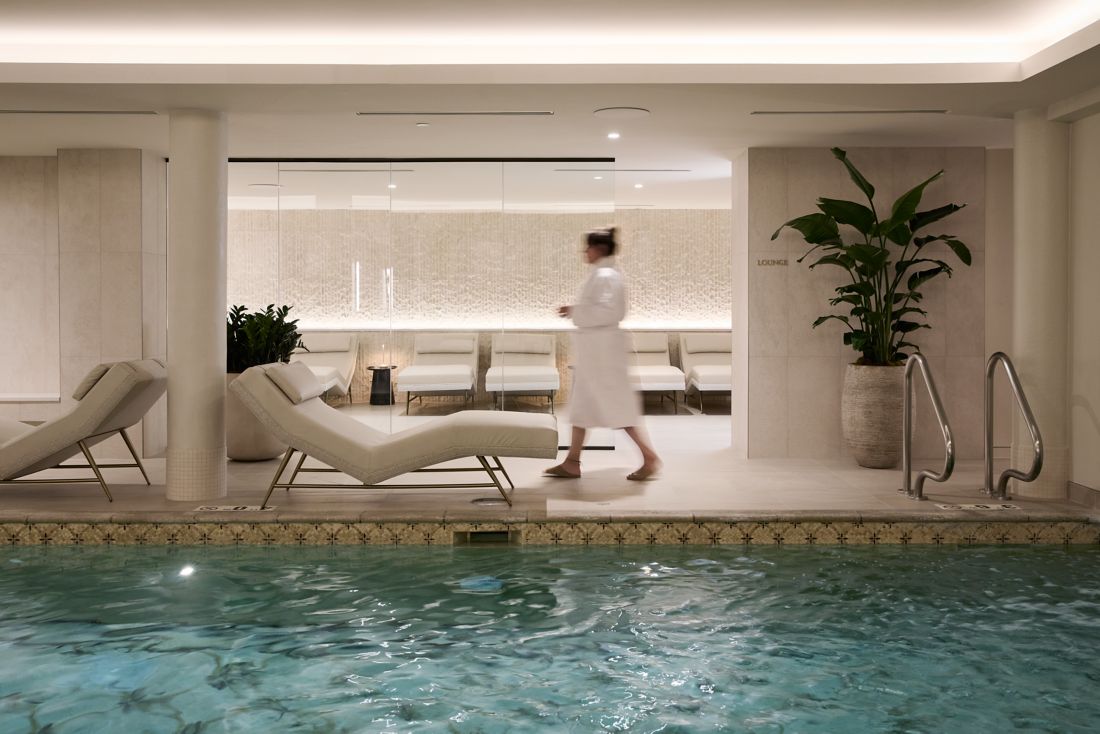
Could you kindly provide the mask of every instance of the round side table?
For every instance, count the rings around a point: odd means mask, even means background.
[[[395,401],[391,385],[391,371],[396,368],[396,365],[384,365],[382,366],[368,366],[368,370],[372,371],[371,389],[369,403],[372,405],[393,405]]]

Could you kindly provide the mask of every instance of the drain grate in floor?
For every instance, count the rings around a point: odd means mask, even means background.
[[[981,504],[937,504],[936,507],[945,510],[962,510],[993,511],[1016,510],[1022,509],[1018,505],[1007,503],[985,503]]]
[[[269,506],[262,508],[260,506],[240,505],[205,505],[195,508],[195,511],[212,512],[265,512],[274,510],[276,506]]]

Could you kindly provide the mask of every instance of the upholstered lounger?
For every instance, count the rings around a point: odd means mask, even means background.
[[[531,395],[547,397],[551,413],[555,412],[554,395],[560,388],[560,377],[556,364],[556,344],[554,335],[540,334],[502,334],[493,334],[491,350],[491,365],[486,374],[485,383],[486,391],[494,394]]]
[[[732,336],[730,332],[708,333],[691,333],[685,332],[680,334],[681,361],[687,376],[688,388],[696,390],[699,401],[699,410],[703,411],[703,392],[716,392],[729,395],[732,389]]]
[[[514,487],[498,457],[555,458],[559,439],[555,418],[549,415],[491,411],[461,411],[394,434],[381,433],[326,404],[320,398],[322,386],[305,366],[295,363],[257,366],[246,371],[230,387],[266,427],[289,446],[264,499],[264,507],[276,487],[349,488],[347,484],[294,483],[300,472],[339,471],[361,481],[364,487],[374,487],[384,480],[410,472],[485,471],[490,482],[457,484],[437,483],[380,485],[391,488],[430,487],[495,487],[510,505],[511,497],[497,477],[497,471]],[[481,467],[459,468],[428,468],[441,463],[464,457],[476,457]],[[279,482],[295,451],[301,454],[288,482]],[[307,455],[327,465],[326,469],[302,468]]]
[[[658,392],[662,400],[670,395],[676,412],[678,413],[677,392],[686,393],[686,384],[684,372],[671,364],[667,332],[637,332],[632,335],[631,367],[628,372],[635,389],[644,392]]]
[[[354,334],[335,332],[306,332],[301,335],[305,350],[295,352],[290,358],[290,362],[301,362],[308,366],[321,383],[326,391],[331,390],[335,393],[348,398],[348,403],[352,402],[351,385],[358,359],[358,337]]]
[[[478,372],[478,338],[476,333],[442,333],[438,334],[417,334],[414,340],[413,363],[396,374],[397,392],[406,391],[406,416],[410,411],[412,400],[419,399],[422,405],[424,395],[461,395],[466,403],[473,398]]]
[[[106,468],[138,468],[148,485],[149,480],[125,429],[139,422],[166,390],[167,378],[165,366],[157,360],[137,360],[125,362],[101,364],[91,370],[74,391],[73,398],[78,402],[68,413],[35,427],[7,419],[0,419],[0,484],[15,483],[49,484],[98,483],[110,502],[113,498],[100,470]],[[92,457],[91,447],[116,434],[120,434],[135,463],[99,463]],[[92,469],[94,476],[48,479],[27,479],[23,477],[48,469],[82,469]],[[87,464],[61,464],[66,460],[82,453]]]

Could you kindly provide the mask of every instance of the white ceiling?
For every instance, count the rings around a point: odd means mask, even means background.
[[[393,4],[354,0],[177,0],[4,0],[0,5],[0,107],[7,110],[150,111],[156,115],[0,114],[0,154],[47,154],[64,147],[140,147],[168,153],[168,111],[198,106],[228,113],[231,155],[241,157],[615,157],[619,168],[689,170],[649,175],[641,192],[632,187],[644,174],[615,176],[616,200],[640,205],[671,196],[679,206],[728,200],[728,160],[748,146],[1012,145],[1012,113],[1028,107],[1044,108],[1076,95],[1089,102],[1100,88],[1100,0],[925,0],[919,4],[880,0],[681,0],[560,0],[552,3],[529,0],[407,0]],[[361,117],[355,111],[550,110],[548,117]],[[947,109],[949,114],[753,115],[756,110],[830,112]],[[594,117],[593,110],[618,104],[650,108],[649,117],[619,121]],[[617,142],[605,138],[611,128],[623,133]]]

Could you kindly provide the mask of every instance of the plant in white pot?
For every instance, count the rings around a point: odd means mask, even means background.
[[[816,256],[808,267],[833,266],[847,274],[829,304],[848,312],[823,315],[814,320],[813,328],[833,319],[844,324],[843,341],[861,355],[846,370],[842,399],[843,432],[849,448],[859,465],[876,468],[894,467],[900,458],[904,365],[909,351],[917,348],[906,336],[919,329],[931,328],[921,320],[928,315],[921,307],[923,285],[942,274],[950,277],[953,267],[933,254],[932,243],[942,242],[967,267],[972,263],[968,247],[951,234],[917,234],[966,205],[949,204],[918,212],[925,188],[945,173],[941,170],[905,193],[893,203],[889,216],[882,220],[874,201],[875,189],[848,158],[844,149],[832,148],[833,155],[845,166],[852,180],[866,198],[868,204],[822,197],[816,202],[820,211],[798,217],[783,224],[771,237],[775,240],[785,226],[797,230],[811,247],[797,262]]]
[[[291,306],[282,306],[276,309],[272,303],[264,310],[251,313],[243,306],[232,306],[227,317],[227,386],[244,371],[253,366],[278,362],[288,362],[294,350],[303,346],[296,325],[298,320],[286,320]],[[274,458],[285,452],[288,447],[266,429],[233,392],[227,389],[226,402],[226,436],[227,454],[229,458],[244,461],[256,461]]]

